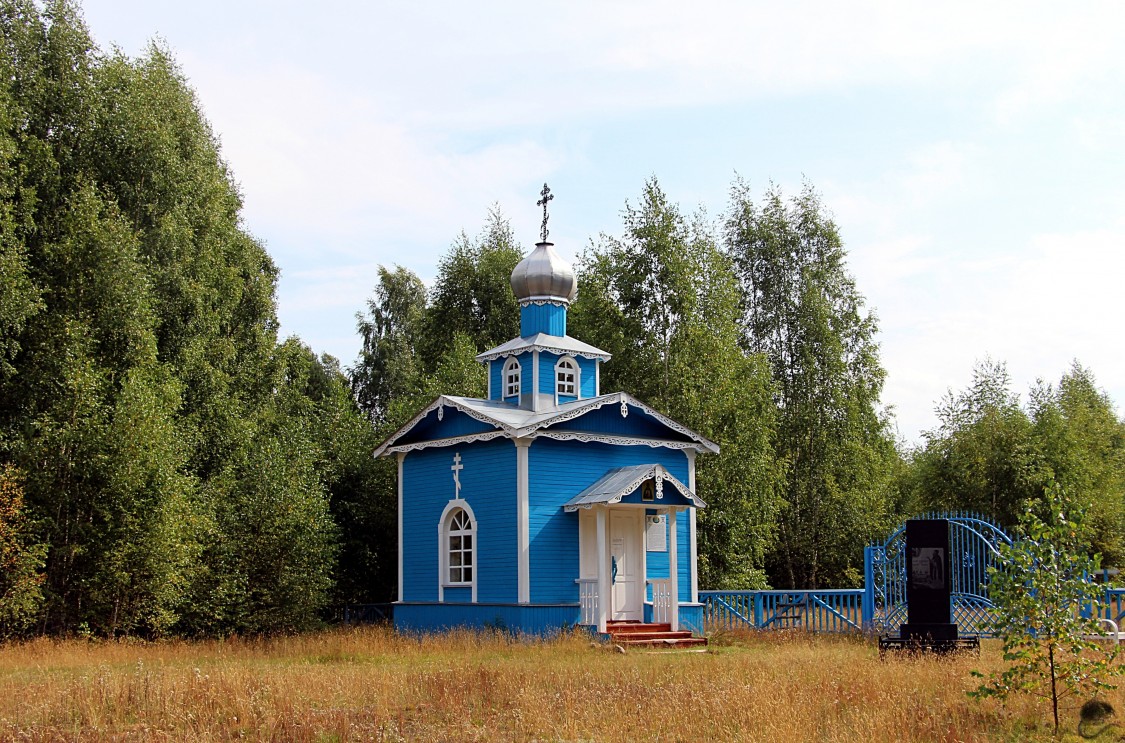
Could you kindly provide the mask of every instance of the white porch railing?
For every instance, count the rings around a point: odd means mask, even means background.
[[[653,621],[657,623],[672,623],[673,614],[675,603],[672,588],[672,583],[670,579],[648,579],[648,583],[652,588]]]
[[[575,579],[579,586],[579,592],[581,621],[581,625],[598,625],[598,609],[599,605],[598,588],[598,580],[595,578]]]

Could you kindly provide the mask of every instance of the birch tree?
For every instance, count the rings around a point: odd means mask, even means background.
[[[885,375],[879,359],[876,321],[846,268],[846,253],[839,231],[811,186],[806,185],[798,196],[786,200],[777,186],[771,186],[757,204],[744,181],[735,181],[724,225],[724,248],[733,263],[742,291],[742,344],[748,353],[764,355],[771,369],[778,420],[775,452],[786,468],[777,544],[768,561],[771,578],[778,584],[798,589],[860,584],[863,545],[886,530],[895,516],[888,480],[898,458],[889,431],[889,419],[879,402]]]

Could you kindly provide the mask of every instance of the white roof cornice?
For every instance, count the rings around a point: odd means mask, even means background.
[[[574,355],[605,361],[610,360],[611,354],[569,336],[555,336],[542,333],[537,333],[530,336],[513,339],[493,348],[483,352],[475,357],[478,362],[485,362],[508,356],[531,351],[547,351],[561,356]]]
[[[396,451],[409,451],[435,446],[446,446],[458,443],[496,438],[503,435],[512,438],[534,438],[541,435],[559,439],[595,440],[618,444],[646,444],[652,446],[672,446],[676,448],[691,448],[702,452],[719,453],[719,445],[656,411],[623,391],[567,403],[537,412],[500,402],[454,396],[441,395],[384,441],[374,452],[375,458]],[[652,417],[668,428],[685,436],[690,442],[678,442],[589,431],[546,430],[605,406],[614,404],[620,405],[623,417],[628,415],[629,408],[635,408]],[[432,412],[444,406],[448,406],[474,419],[496,427],[496,432],[480,432],[457,437],[436,439],[400,445],[395,443],[408,433]]]

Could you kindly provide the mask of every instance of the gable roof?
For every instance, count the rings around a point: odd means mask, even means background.
[[[620,502],[623,497],[635,491],[646,480],[655,479],[657,483],[657,493],[656,498],[661,499],[663,483],[669,483],[694,506],[698,508],[707,507],[704,502],[660,464],[644,464],[611,469],[601,478],[562,506],[567,513],[601,504],[614,504]]]
[[[537,333],[530,336],[512,339],[498,346],[483,352],[475,357],[477,361],[484,362],[529,351],[547,351],[561,356],[575,355],[607,361],[612,357],[609,353],[569,336],[556,336],[543,333]]]
[[[375,458],[386,454],[502,437],[515,438],[534,438],[540,436],[568,440],[599,441],[621,444],[642,444],[694,449],[701,452],[719,453],[719,445],[658,412],[623,391],[566,403],[541,411],[534,411],[497,401],[444,395],[440,396],[394,433],[374,451]],[[614,404],[619,404],[622,418],[634,409],[652,421],[668,434],[667,438],[637,437],[585,429],[577,430],[565,428],[562,424]],[[445,437],[411,440],[409,434],[432,415],[440,422],[447,407],[492,427],[482,431]]]

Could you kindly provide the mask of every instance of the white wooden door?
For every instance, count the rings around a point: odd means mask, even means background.
[[[616,573],[612,580],[612,598],[610,617],[615,620],[643,620],[643,592],[642,559],[641,518],[643,512],[639,510],[610,510],[609,543],[611,558],[611,576],[616,565]]]

